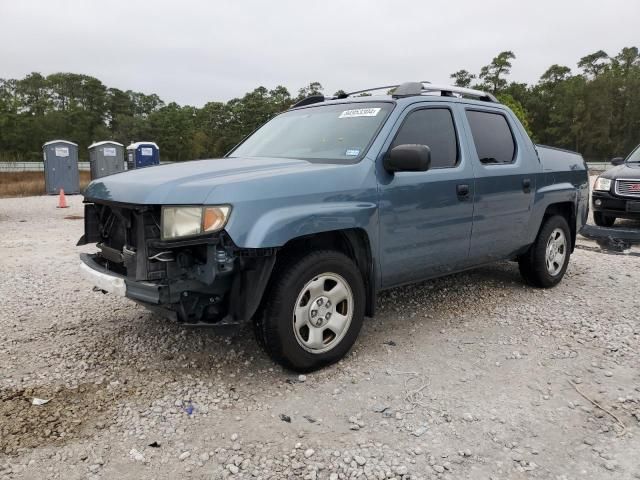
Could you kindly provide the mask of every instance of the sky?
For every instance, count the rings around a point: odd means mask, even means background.
[[[552,64],[566,65],[575,70],[579,58],[601,49],[613,56],[626,46],[639,46],[640,0],[500,0],[435,2],[412,0],[323,0],[106,0],[0,0],[0,78],[20,78],[33,71],[42,73],[69,72],[93,75],[109,87],[157,94],[165,101],[200,106],[209,101],[227,101],[261,85],[270,88],[284,84],[292,93],[312,81],[319,81],[330,95],[338,89],[349,91],[409,81],[429,80],[435,83],[450,83],[449,74],[463,68],[476,73],[501,51],[512,50],[515,54],[510,80],[532,83]]]

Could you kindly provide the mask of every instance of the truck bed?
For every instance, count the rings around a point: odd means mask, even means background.
[[[587,170],[587,166],[581,154],[576,152],[559,148],[542,145],[535,145],[543,168],[543,172],[556,172],[582,170]]]

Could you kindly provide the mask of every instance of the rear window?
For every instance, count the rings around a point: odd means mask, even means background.
[[[506,118],[501,114],[471,110],[467,110],[466,114],[471,130],[473,139],[480,162],[484,164],[508,164],[513,162],[515,157],[516,148],[512,133]]]
[[[431,168],[437,168],[453,167],[457,164],[458,158],[457,138],[452,116],[450,110],[445,108],[429,108],[414,111],[409,113],[401,126],[391,147],[404,144],[417,144],[429,146],[431,153]]]

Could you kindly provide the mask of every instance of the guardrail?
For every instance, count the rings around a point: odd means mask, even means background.
[[[44,162],[0,162],[0,172],[40,172],[44,171]],[[89,162],[78,162],[79,170],[84,171],[90,171]]]
[[[44,162],[0,162],[0,173],[5,172],[33,172],[44,171]],[[611,167],[610,162],[586,162],[590,171],[603,171]],[[90,169],[89,162],[78,162],[79,170],[84,171],[89,171]],[[173,162],[162,162],[161,164],[171,163]]]
[[[606,170],[612,166],[610,162],[587,162],[587,165],[590,171],[602,171]]]
[[[0,173],[7,172],[44,172],[44,162],[0,162]],[[90,171],[90,164],[87,160],[86,162],[81,161],[77,163],[80,171]],[[160,164],[174,163],[170,162],[161,161]]]

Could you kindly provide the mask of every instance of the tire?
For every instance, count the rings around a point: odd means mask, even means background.
[[[550,288],[556,286],[562,279],[568,266],[571,253],[571,233],[565,217],[555,215],[545,219],[534,242],[529,249],[519,260],[519,267],[521,275],[527,283],[533,286],[543,288]]]
[[[598,226],[605,227],[612,227],[617,217],[605,215],[601,212],[594,211],[593,215],[595,224]]]
[[[365,290],[363,278],[354,261],[342,253],[331,250],[321,250],[285,259],[281,264],[276,266],[255,325],[259,342],[272,359],[287,368],[301,372],[313,371],[336,362],[345,356],[354,344],[362,325],[365,307]]]

